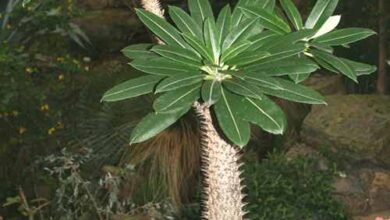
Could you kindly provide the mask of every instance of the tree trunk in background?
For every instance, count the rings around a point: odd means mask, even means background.
[[[237,147],[227,143],[219,134],[214,126],[210,112],[209,106],[204,104],[196,103],[194,106],[200,120],[202,137],[201,143],[202,147],[202,169],[204,177],[204,188],[203,192],[205,197],[203,202],[204,208],[202,215],[203,219],[214,220],[243,220],[245,213],[243,210],[244,205],[243,201],[244,195],[242,192],[240,162],[240,152]]]
[[[194,107],[199,119],[201,128],[202,162],[202,167],[204,182],[204,188],[203,192],[205,197],[203,201],[204,209],[201,217],[208,220],[243,220],[245,213],[243,210],[244,205],[243,201],[244,195],[242,191],[243,187],[241,184],[242,181],[239,161],[240,157],[240,152],[237,147],[227,143],[219,134],[214,126],[209,106],[195,102]],[[163,11],[161,8],[159,0],[141,0],[144,9],[163,17]],[[160,44],[164,42],[157,40]]]
[[[386,92],[386,80],[387,58],[387,49],[386,22],[386,11],[385,2],[388,0],[379,0],[378,8],[379,10],[379,58],[378,73],[377,88],[377,92],[380,94],[385,94]]]

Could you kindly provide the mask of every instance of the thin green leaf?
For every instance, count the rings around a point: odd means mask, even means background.
[[[223,42],[229,33],[231,29],[231,25],[232,21],[231,16],[231,9],[229,5],[226,5],[221,11],[218,17],[217,22],[216,24],[219,35],[218,40],[219,38],[219,42]]]
[[[300,30],[295,32],[294,32],[286,34],[287,35],[280,36],[273,38],[272,42],[269,42],[258,48],[259,49],[268,51],[272,49],[273,50],[284,50],[282,49],[298,42],[306,42],[306,39],[315,34],[315,31],[311,30]]]
[[[252,44],[250,41],[245,41],[237,43],[226,50],[222,55],[221,59],[221,63],[224,63],[230,60],[231,59],[236,57],[248,49]]]
[[[267,77],[261,74],[251,73],[245,74],[245,79],[255,84],[260,87],[264,94],[277,97],[291,101],[309,104],[325,104],[324,97],[317,92],[311,89],[304,86],[295,84],[289,81],[284,80],[280,79]]]
[[[138,125],[133,129],[130,140],[130,144],[140,143],[150,139],[166,129],[173,124],[186,113],[189,111],[190,107],[185,107],[187,108],[179,109],[175,112],[165,113],[151,113],[144,117]]]
[[[303,23],[302,18],[298,9],[295,5],[291,0],[280,0],[282,6],[287,16],[291,22],[294,26],[296,30],[300,30],[303,29]]]
[[[246,40],[250,37],[251,37],[253,33],[253,29],[256,28],[256,20],[253,20],[245,22],[243,24],[238,27],[233,28],[224,41],[222,46],[223,52],[235,44]]]
[[[178,74],[179,75],[172,76],[162,81],[161,81],[156,88],[156,93],[158,93],[175,90],[184,87],[196,84],[202,82],[204,75],[200,74],[198,75]]]
[[[230,140],[235,144],[241,147],[245,146],[249,142],[250,136],[250,127],[248,122],[242,120],[240,117],[243,113],[240,107],[242,102],[242,97],[235,95],[221,88],[221,98],[214,106],[214,110],[219,124],[221,128],[224,133],[228,138]]]
[[[205,80],[203,84],[201,93],[202,97],[202,100],[210,106],[215,104],[221,97],[221,84],[220,82],[215,80],[211,81],[212,80]]]
[[[240,67],[252,64],[260,61],[265,59],[270,56],[270,53],[263,51],[249,51],[233,58],[226,62],[228,65],[235,66],[240,66]]]
[[[215,22],[213,19],[207,18],[205,22],[204,29],[204,38],[207,49],[212,51],[214,64],[218,64],[221,51],[219,33],[217,30]]]
[[[261,33],[253,36],[249,38],[249,41],[252,42],[252,46],[248,49],[252,51],[253,51],[257,50],[265,45],[272,44],[275,40],[279,39],[279,34],[273,32],[274,31],[269,31],[264,31]]]
[[[200,72],[198,68],[196,68],[186,65],[175,62],[163,57],[147,60],[135,60],[129,64],[136,69],[146,73],[157,75],[168,76],[178,74],[197,74]]]
[[[310,73],[305,73],[293,74],[289,74],[289,78],[293,80],[296,84],[300,83],[304,81],[310,77],[311,73],[309,72]]]
[[[320,68],[316,63],[307,58],[302,56],[301,58],[296,57],[290,58],[283,60],[266,64],[262,66],[259,66],[256,70],[264,73],[269,76],[278,76],[295,75],[306,74],[314,72]]]
[[[184,33],[190,34],[201,39],[203,38],[202,31],[202,30],[199,24],[195,22],[195,20],[188,14],[185,11],[178,7],[174,6],[169,6],[169,14],[173,21],[181,32]]]
[[[231,80],[226,80],[222,83],[225,88],[234,93],[242,96],[255,98],[258,99],[262,99],[262,93],[261,89],[260,89],[254,85],[241,79],[235,77]]]
[[[337,6],[339,0],[317,0],[317,1],[307,20],[304,26],[308,29],[318,29],[327,21],[330,16],[332,16]]]
[[[173,61],[187,65],[192,66],[196,68],[200,68],[201,65],[202,67],[202,60],[200,55],[189,49],[183,48],[167,45],[158,45],[153,47],[152,51],[153,51],[162,56]]]
[[[345,28],[347,29],[342,29],[331,32],[324,35],[320,37],[315,39],[314,42],[315,42],[323,44],[330,46],[347,45],[354,42],[359,41],[375,34],[377,34],[375,32],[369,29],[361,28]]]
[[[114,87],[106,92],[103,96],[102,101],[109,102],[119,101],[122,100],[140,96],[143,95],[153,92],[154,89],[157,83],[161,81],[164,77],[160,76],[148,75],[149,76],[144,76],[137,78],[129,80]]]
[[[212,63],[214,62],[214,59],[212,51],[207,49],[207,48],[202,41],[195,37],[191,35],[187,34],[183,34],[184,38],[192,48],[196,50],[201,56],[207,60]]]
[[[191,13],[191,15],[198,24],[203,24],[207,17],[208,18],[214,19],[212,8],[209,1],[207,0],[189,0],[188,3],[189,8]]]
[[[358,76],[364,75],[368,75],[376,71],[377,69],[377,67],[376,66],[363,63],[358,62],[343,58],[338,58],[340,59],[344,62],[348,64],[355,72],[357,75]]]
[[[331,54],[321,51],[317,50],[313,50],[312,53],[314,56],[319,58],[329,64],[333,67],[338,70],[338,72],[346,76],[351,79],[355,82],[357,83],[357,76],[353,69],[345,62],[337,57]]]
[[[177,89],[173,91],[170,91],[164,94],[155,100],[153,104],[153,107],[156,112],[169,112],[178,110],[187,106],[191,106],[193,102],[195,102],[200,96],[200,84],[195,84],[197,85],[193,85]]]
[[[291,32],[290,26],[277,16],[260,7],[240,7],[244,14],[246,14],[250,17],[252,17],[257,18],[260,22],[261,25],[268,29],[280,34],[285,34]]]
[[[283,134],[287,126],[287,121],[284,113],[282,109],[276,104],[268,98],[264,96],[260,101],[259,99],[247,98],[245,99],[245,103],[242,107],[244,108],[245,113],[243,119],[249,122],[256,124],[264,130],[270,133],[275,134]]]
[[[149,50],[153,47],[153,44],[141,43],[142,44],[137,44],[129,46],[125,48],[121,51],[125,56],[131,59],[150,59],[159,57],[159,56]]]
[[[141,21],[155,34],[163,41],[167,44],[172,45],[179,46],[185,48],[189,46],[185,43],[185,42],[181,36],[179,31],[165,20],[162,18],[150,12],[146,11],[142,9],[136,9],[136,12]]]

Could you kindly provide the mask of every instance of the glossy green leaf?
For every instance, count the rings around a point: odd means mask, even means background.
[[[171,45],[178,46],[185,48],[187,47],[187,45],[181,36],[179,31],[165,20],[162,18],[150,12],[146,11],[142,9],[136,9],[136,12],[141,21],[155,34],[163,41],[167,44]]]
[[[339,73],[339,71],[331,65],[324,60],[323,60],[318,57],[313,57],[314,60],[322,67],[330,71],[331,72],[335,73]]]
[[[191,14],[191,15],[198,24],[203,24],[206,19],[206,18],[210,18],[214,19],[212,8],[209,1],[207,0],[188,0],[188,4]]]
[[[375,32],[369,29],[361,28],[345,28],[347,29],[342,29],[331,32],[324,35],[320,37],[315,39],[314,42],[316,42],[330,46],[346,45],[366,38],[375,34],[377,34]]]
[[[205,22],[204,29],[204,38],[206,46],[209,51],[211,50],[213,54],[213,58],[214,64],[218,64],[221,51],[220,42],[220,36],[218,31],[217,30],[215,22],[213,19],[207,18]]]
[[[249,65],[253,63],[255,63],[261,60],[263,60],[270,56],[270,53],[263,51],[248,51],[250,52],[243,53],[240,55],[233,58],[226,62],[228,65],[235,66],[240,66],[238,67]]]
[[[233,28],[229,34],[227,36],[222,46],[223,50],[223,52],[235,44],[246,40],[250,37],[251,37],[253,33],[253,29],[256,28],[256,20],[253,20],[245,22],[243,24],[237,27]]]
[[[160,57],[158,55],[150,51],[151,47],[152,49],[153,44],[141,43],[142,44],[137,44],[129,46],[123,49],[122,50],[121,52],[127,57],[131,59],[148,59]]]
[[[138,78],[132,79],[118,85],[117,85],[108,91],[103,95],[102,101],[109,102],[111,102],[123,100],[147,94],[153,92],[154,89],[157,83],[161,81],[164,77],[160,76],[149,75],[147,76],[143,76]]]
[[[234,78],[230,80],[226,80],[222,83],[225,88],[234,93],[241,96],[250,97],[258,99],[261,99],[262,95],[262,90],[257,87],[254,85],[241,79],[234,77]]]
[[[191,106],[193,102],[195,102],[200,96],[200,84],[195,84],[197,85],[193,85],[177,89],[173,91],[170,91],[162,95],[154,101],[153,106],[154,110],[157,112],[169,112],[178,110],[187,106]]]
[[[276,37],[272,39],[272,42],[269,42],[260,47],[259,48],[259,49],[268,51],[272,49],[273,50],[283,50],[284,48],[289,46],[298,42],[306,42],[306,40],[310,37],[315,34],[315,31],[311,30],[300,30],[295,32],[289,33],[285,35]]]
[[[293,74],[289,74],[289,78],[293,80],[296,84],[300,83],[306,80],[310,77],[311,73],[309,72],[310,73],[305,73]]]
[[[263,96],[261,100],[258,99],[248,98],[245,99],[245,103],[242,107],[245,112],[243,119],[247,121],[255,124],[260,127],[264,130],[270,133],[275,134],[283,134],[287,126],[287,121],[284,113],[281,108],[267,97]]]
[[[217,19],[217,20],[216,24],[219,36],[218,39],[222,42],[224,41],[226,37],[229,33],[231,29],[231,25],[232,21],[231,16],[231,9],[229,5],[226,5],[221,11]]]
[[[333,54],[334,51],[333,47],[323,44],[315,42],[310,42],[310,46],[313,48],[317,49],[324,52],[331,53]]]
[[[339,0],[317,0],[317,1],[307,20],[304,26],[308,29],[318,29],[327,21],[330,16],[332,16],[337,6]]]
[[[283,48],[285,49],[280,48],[276,48],[270,51],[267,51],[272,55],[270,55],[264,59],[261,60],[250,66],[244,68],[247,70],[250,71],[255,71],[259,68],[268,63],[274,62],[295,56],[298,54],[302,53],[305,49],[306,48],[304,44],[297,44],[287,47]]]
[[[309,104],[326,104],[322,95],[315,91],[311,89],[301,85],[295,84],[289,81],[284,80],[275,78],[267,77],[261,74],[251,73],[247,73],[249,74],[245,74],[245,79],[250,82],[255,84],[260,87],[264,94],[277,97],[291,101]]]
[[[180,109],[174,112],[166,113],[151,113],[144,117],[138,125],[133,129],[130,140],[130,144],[140,143],[149,139],[155,136],[173,124],[185,114],[189,111],[190,107],[185,107],[187,108]]]
[[[228,91],[221,88],[221,98],[214,106],[214,110],[219,124],[222,130],[229,140],[230,140],[235,144],[241,147],[245,146],[249,142],[250,136],[250,128],[249,123],[241,119],[240,115],[243,114],[242,110],[241,105],[243,98],[239,96],[233,94]]]
[[[201,93],[202,97],[202,100],[210,106],[216,103],[221,97],[221,84],[220,82],[215,80],[211,81],[212,80],[205,80],[203,84]]]
[[[319,58],[329,64],[333,67],[338,70],[338,72],[346,76],[356,82],[357,82],[357,76],[353,69],[345,62],[337,57],[331,54],[317,50],[313,50],[312,53],[314,56]]]
[[[249,41],[252,42],[252,46],[248,49],[252,51],[253,51],[257,50],[265,45],[272,44],[275,40],[279,39],[280,34],[275,33],[272,31],[263,31],[262,33],[258,34],[255,35],[249,38]]]
[[[291,22],[294,26],[296,30],[299,30],[303,29],[303,23],[302,18],[298,9],[295,5],[291,0],[280,0],[282,6],[286,14]]]
[[[186,33],[199,38],[200,39],[204,38],[203,37],[201,26],[197,23],[195,21],[192,17],[183,10],[181,8],[174,6],[169,6],[169,13],[171,18],[178,28],[182,33]]]
[[[311,73],[319,69],[320,67],[314,62],[307,58],[302,56],[303,57],[297,58],[299,57],[290,58],[266,64],[257,68],[257,71],[263,72],[269,76],[283,76],[292,74],[293,75],[297,75]]]
[[[256,18],[259,20],[261,25],[268,29],[280,34],[283,34],[291,32],[290,26],[277,16],[260,7],[240,7],[244,14],[246,14],[250,17]]]
[[[207,48],[202,41],[195,37],[191,35],[187,34],[183,34],[184,38],[190,46],[198,52],[202,57],[206,59],[210,62],[213,63],[214,59],[212,51],[207,49]]]
[[[239,7],[246,5],[249,0],[239,0],[235,7],[234,8],[232,15],[232,20],[231,18],[232,23],[231,24],[232,28],[236,28],[238,26],[245,20],[245,16],[244,15]]]
[[[196,68],[200,68],[202,65],[202,60],[200,55],[189,49],[177,47],[176,46],[164,45],[158,45],[153,47],[152,51],[153,51],[162,56],[173,61],[187,65],[188,65],[192,66]]]
[[[179,74],[172,76],[161,81],[156,88],[156,93],[164,92],[178,89],[184,87],[192,85],[199,83],[200,84],[205,76],[201,74],[197,75],[180,74]]]
[[[180,74],[197,74],[200,72],[198,68],[193,67],[175,62],[169,59],[162,57],[157,58],[148,60],[135,60],[129,64],[136,69],[146,73],[157,75],[167,76],[171,75]]]
[[[250,41],[243,41],[238,43],[237,43],[226,50],[222,55],[221,59],[221,63],[224,63],[230,60],[231,59],[236,57],[248,49],[252,44]]]
[[[343,58],[338,58],[340,59],[344,62],[348,64],[355,72],[357,75],[358,76],[364,75],[368,75],[378,70],[376,66],[363,63],[358,62]]]

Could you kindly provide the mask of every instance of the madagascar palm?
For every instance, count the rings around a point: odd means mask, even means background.
[[[318,93],[299,84],[322,66],[333,72],[342,74],[355,81],[359,75],[372,73],[376,67],[333,56],[333,46],[345,46],[372,35],[373,31],[360,28],[351,28],[335,30],[340,20],[340,16],[332,16],[339,0],[318,0],[305,24],[291,0],[280,0],[284,15],[276,14],[275,0],[241,0],[233,10],[228,6],[224,7],[216,18],[207,0],[188,0],[190,14],[177,7],[169,7],[169,14],[174,24],[164,20],[157,0],[144,2],[144,9],[136,9],[138,17],[161,41],[161,46],[147,43],[132,45],[123,50],[124,54],[134,61],[129,64],[147,75],[130,80],[114,87],[104,95],[103,101],[112,102],[135,97],[154,92],[157,97],[153,104],[154,111],[141,120],[132,133],[130,144],[140,143],[153,137],[173,124],[193,107],[198,114],[202,133],[202,155],[205,193],[203,218],[213,220],[238,220],[244,218],[242,185],[240,175],[240,150],[248,143],[250,136],[250,124],[254,124],[273,134],[282,134],[286,127],[286,121],[283,111],[268,96],[276,97],[296,102],[311,104],[325,104],[324,98]]]

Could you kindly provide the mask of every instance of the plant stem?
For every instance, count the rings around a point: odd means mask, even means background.
[[[243,186],[241,184],[242,181],[240,168],[241,164],[239,163],[240,157],[240,150],[236,147],[226,142],[219,134],[214,126],[209,106],[205,104],[201,104],[197,102],[194,106],[201,123],[202,141],[202,169],[204,177],[204,206],[203,218],[210,220],[243,220],[245,213],[243,210],[244,205],[243,201],[244,195],[242,191]]]

